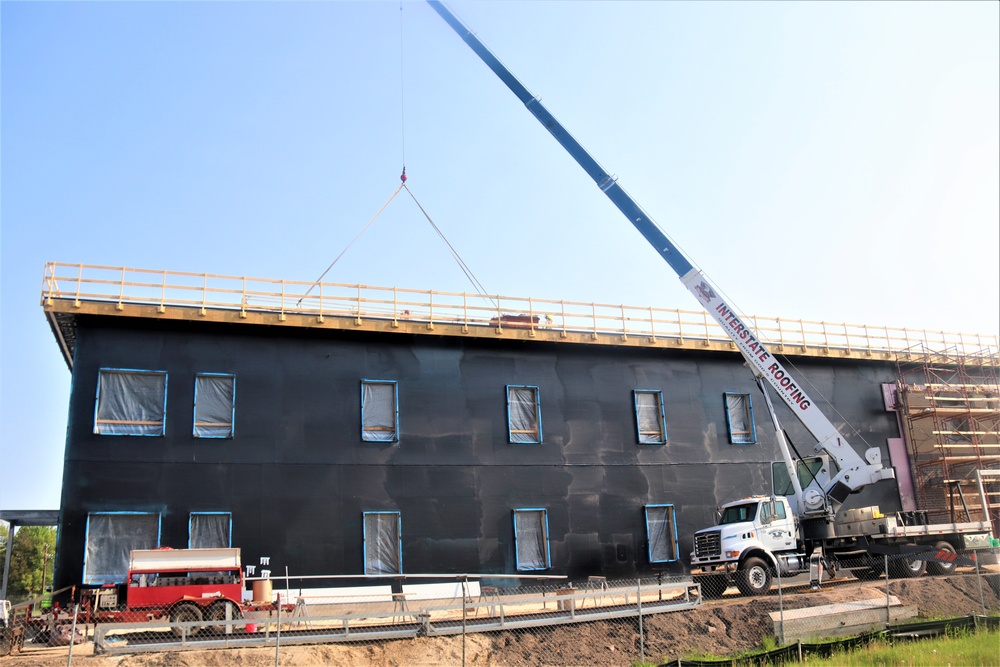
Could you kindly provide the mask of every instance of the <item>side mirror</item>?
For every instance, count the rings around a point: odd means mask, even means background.
[[[766,505],[767,511],[763,520],[762,523],[769,524],[775,521],[777,517],[776,506],[776,500],[772,496]]]

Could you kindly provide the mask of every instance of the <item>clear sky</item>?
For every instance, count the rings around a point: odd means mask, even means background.
[[[0,99],[2,263],[0,302],[0,509],[56,509],[59,501],[70,377],[38,303],[44,262],[53,261],[304,280],[316,279],[396,189],[404,158],[414,194],[489,292],[513,296],[691,309],[699,308],[671,271],[577,165],[434,11],[422,2],[382,2],[3,2],[0,6]],[[1000,2],[460,2],[449,5],[733,301],[747,314],[994,334],[1000,329]],[[411,200],[401,195],[332,269],[327,281],[450,291],[475,291]]]

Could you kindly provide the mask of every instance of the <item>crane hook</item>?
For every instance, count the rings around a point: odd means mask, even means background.
[[[407,178],[405,165],[404,164],[400,178],[401,181],[404,185],[407,179]]]

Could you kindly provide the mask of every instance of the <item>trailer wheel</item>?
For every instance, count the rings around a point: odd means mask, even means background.
[[[891,576],[895,578],[917,578],[923,575],[927,568],[927,561],[915,559],[911,559],[903,555],[895,560],[891,560],[889,564]]]
[[[172,622],[179,623],[203,621],[203,615],[202,610],[198,605],[188,603],[181,604],[174,608],[170,616]],[[175,636],[180,637],[186,636],[191,638],[195,635],[202,629],[200,626],[180,627],[175,626],[170,628]]]
[[[225,634],[227,627],[226,621],[227,617],[227,608],[229,611],[229,619],[234,622],[242,617],[242,613],[238,606],[229,600],[216,601],[210,606],[205,614],[205,620],[216,623],[206,625],[206,630],[213,634]]]
[[[949,562],[933,561],[927,562],[927,570],[932,575],[949,575],[955,572],[957,565],[957,555],[953,546],[947,542],[944,541],[936,543],[935,548],[939,551],[938,555],[947,559]]]
[[[766,595],[770,590],[772,577],[770,569],[762,559],[756,557],[752,557],[744,561],[736,575],[737,586],[743,595],[751,596]]]

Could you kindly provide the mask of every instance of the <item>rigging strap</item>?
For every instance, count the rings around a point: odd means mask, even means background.
[[[490,301],[497,305],[487,294],[485,289],[480,282],[465,263],[416,198],[408,186],[405,186],[405,180],[401,187],[406,189],[406,190],[418,207],[421,212],[438,235],[447,246],[453,257],[459,265],[463,272],[473,285],[473,286],[480,295],[490,299]],[[403,174],[405,175],[405,168]]]
[[[405,183],[401,183],[399,187],[395,190],[389,198],[344,249],[323,272],[314,282],[299,300],[297,305],[301,305],[302,301],[307,297],[314,287],[320,283],[327,274],[352,245],[359,239],[368,228],[405,186]]]

